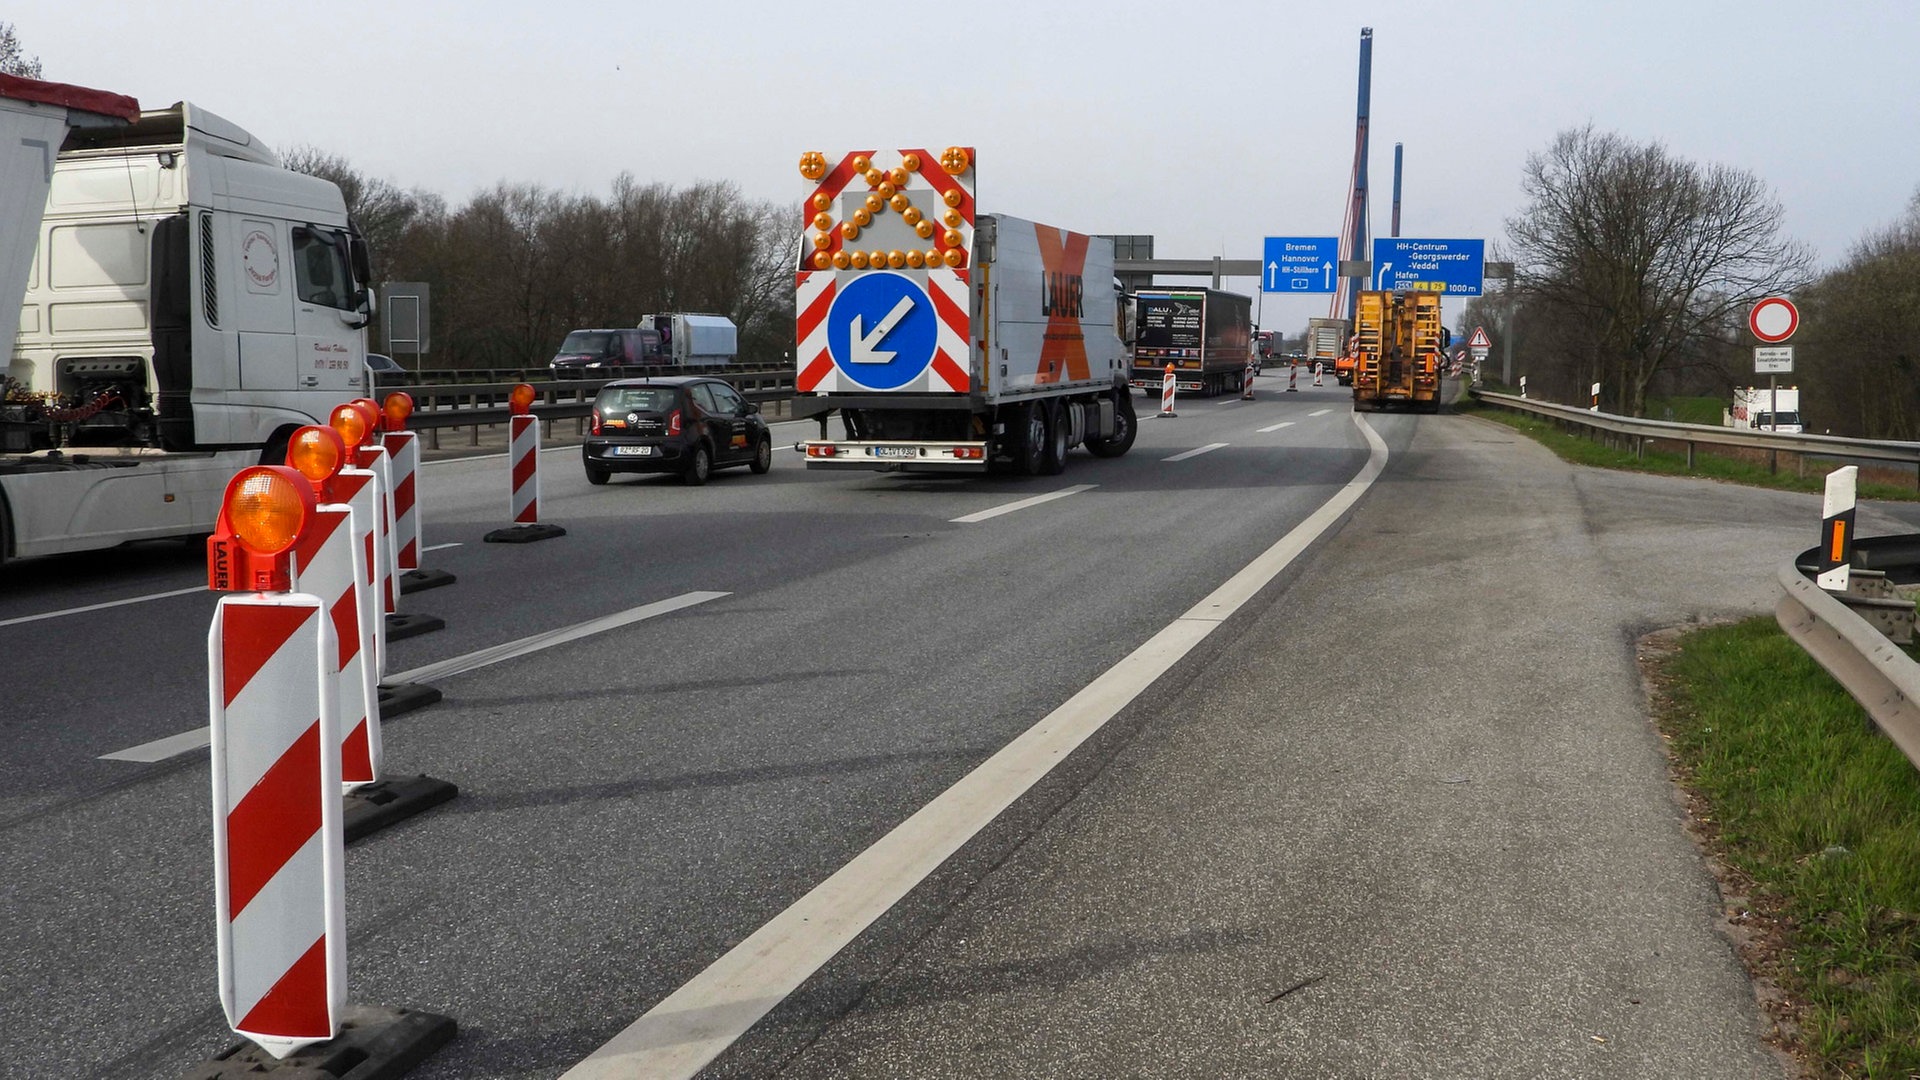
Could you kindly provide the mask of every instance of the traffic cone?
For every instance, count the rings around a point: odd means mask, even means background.
[[[1297,388],[1296,384],[1298,369],[1298,364],[1290,365],[1289,372],[1289,380],[1286,389],[1287,392],[1296,392]]]

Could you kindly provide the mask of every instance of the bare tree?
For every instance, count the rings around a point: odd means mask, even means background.
[[[0,73],[39,80],[43,77],[41,61],[36,57],[28,56],[10,23],[0,22]]]
[[[1916,191],[1902,220],[1863,238],[1839,267],[1801,294],[1802,328],[1795,340],[1807,406],[1803,411],[1818,428],[1860,437],[1908,440],[1920,438],[1920,324],[1920,191]]]
[[[1522,184],[1529,203],[1508,225],[1530,318],[1542,320],[1543,341],[1562,359],[1561,381],[1600,381],[1608,408],[1643,416],[1648,385],[1660,373],[1709,360],[1736,343],[1745,308],[1766,295],[1796,290],[1809,280],[1811,257],[1806,248],[1781,234],[1782,208],[1753,174],[1721,166],[1702,166],[1674,157],[1658,144],[1639,144],[1589,126],[1561,133],[1549,149],[1529,157]]]

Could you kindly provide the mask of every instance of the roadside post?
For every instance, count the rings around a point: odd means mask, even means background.
[[[365,425],[359,443],[352,443],[356,466],[376,473],[378,487],[374,502],[377,516],[376,575],[379,579],[378,597],[385,641],[402,640],[445,628],[445,621],[437,616],[397,613],[397,597],[401,592],[394,464],[383,440],[384,409],[369,399],[360,398],[348,403],[359,410]]]
[[[515,525],[486,533],[482,540],[492,543],[527,543],[566,535],[565,528],[540,521],[540,431],[538,418],[530,412],[536,392],[530,384],[520,383],[510,393],[510,516]]]
[[[1313,378],[1313,386],[1318,387],[1323,387],[1322,374],[1322,366],[1320,362],[1316,360],[1313,364],[1312,370]]]
[[[1177,388],[1177,379],[1174,366],[1171,362],[1166,365],[1163,377],[1162,394],[1162,406],[1159,416],[1165,418],[1174,418],[1178,414],[1174,411]]]
[[[1241,396],[1242,400],[1254,400],[1254,373],[1252,360],[1250,357],[1243,376],[1243,390]]]
[[[1289,371],[1288,384],[1286,388],[1286,392],[1297,392],[1297,384],[1296,386],[1299,365],[1297,361],[1289,365]]]
[[[1828,473],[1825,487],[1819,561],[1815,581],[1819,587],[1830,592],[1845,593],[1849,591],[1855,522],[1858,466],[1847,465]]]
[[[1591,388],[1591,400],[1589,411],[1596,413],[1600,411],[1600,405],[1601,383],[1595,381]]]
[[[1523,400],[1527,398],[1527,376],[1523,375],[1519,377],[1519,386],[1520,396]]]
[[[249,1040],[188,1072],[188,1079],[336,1075],[319,1063],[351,1061],[368,1075],[397,1076],[449,1041],[458,1029],[449,1017],[406,1010],[347,1006],[343,811],[341,795],[338,604],[296,588],[296,554],[321,513],[312,484],[293,467],[261,465],[244,469],[229,483],[213,536],[207,542],[209,588],[222,593],[208,635],[209,704],[218,994],[230,1029]],[[308,437],[302,459],[323,457],[332,444],[322,435]],[[309,580],[326,576],[318,549],[308,563]],[[354,545],[329,538],[319,548],[347,549]]]

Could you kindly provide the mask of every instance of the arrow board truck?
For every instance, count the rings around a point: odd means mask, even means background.
[[[1179,390],[1209,395],[1242,389],[1248,363],[1251,335],[1251,298],[1242,295],[1203,288],[1139,289],[1133,296],[1135,334],[1130,383],[1155,399],[1161,395],[1166,365],[1173,364]]]
[[[56,157],[9,152],[3,168],[33,174],[0,180],[0,304],[20,314],[0,402],[0,559],[96,549],[134,540],[210,533],[226,482],[245,465],[283,461],[287,439],[298,426],[324,422],[334,407],[368,391],[363,328],[370,315],[366,248],[350,225],[341,192],[327,181],[285,170],[258,138],[190,103],[142,113],[129,98],[125,114],[105,117],[61,104],[88,90],[0,76],[0,145],[58,146]]]
[[[925,149],[852,151],[834,160],[817,151],[802,155],[800,169],[808,184],[796,281],[796,417],[818,419],[820,436],[797,445],[810,469],[1058,474],[1075,445],[1106,458],[1129,449],[1136,435],[1110,241],[1006,215],[977,213],[972,148],[950,147],[937,155]],[[829,438],[829,416],[838,413],[845,437]]]

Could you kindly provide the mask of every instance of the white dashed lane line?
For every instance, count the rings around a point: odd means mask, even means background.
[[[1261,433],[1270,433],[1294,425],[1295,421],[1288,421],[1277,423],[1257,430]]]
[[[975,523],[1093,489],[1098,485],[1087,484],[1074,486],[1062,490],[1023,499],[952,519],[949,523]]]
[[[1192,458],[1228,446],[1228,443],[1212,443],[1161,459],[1165,462],[1176,462]]]

